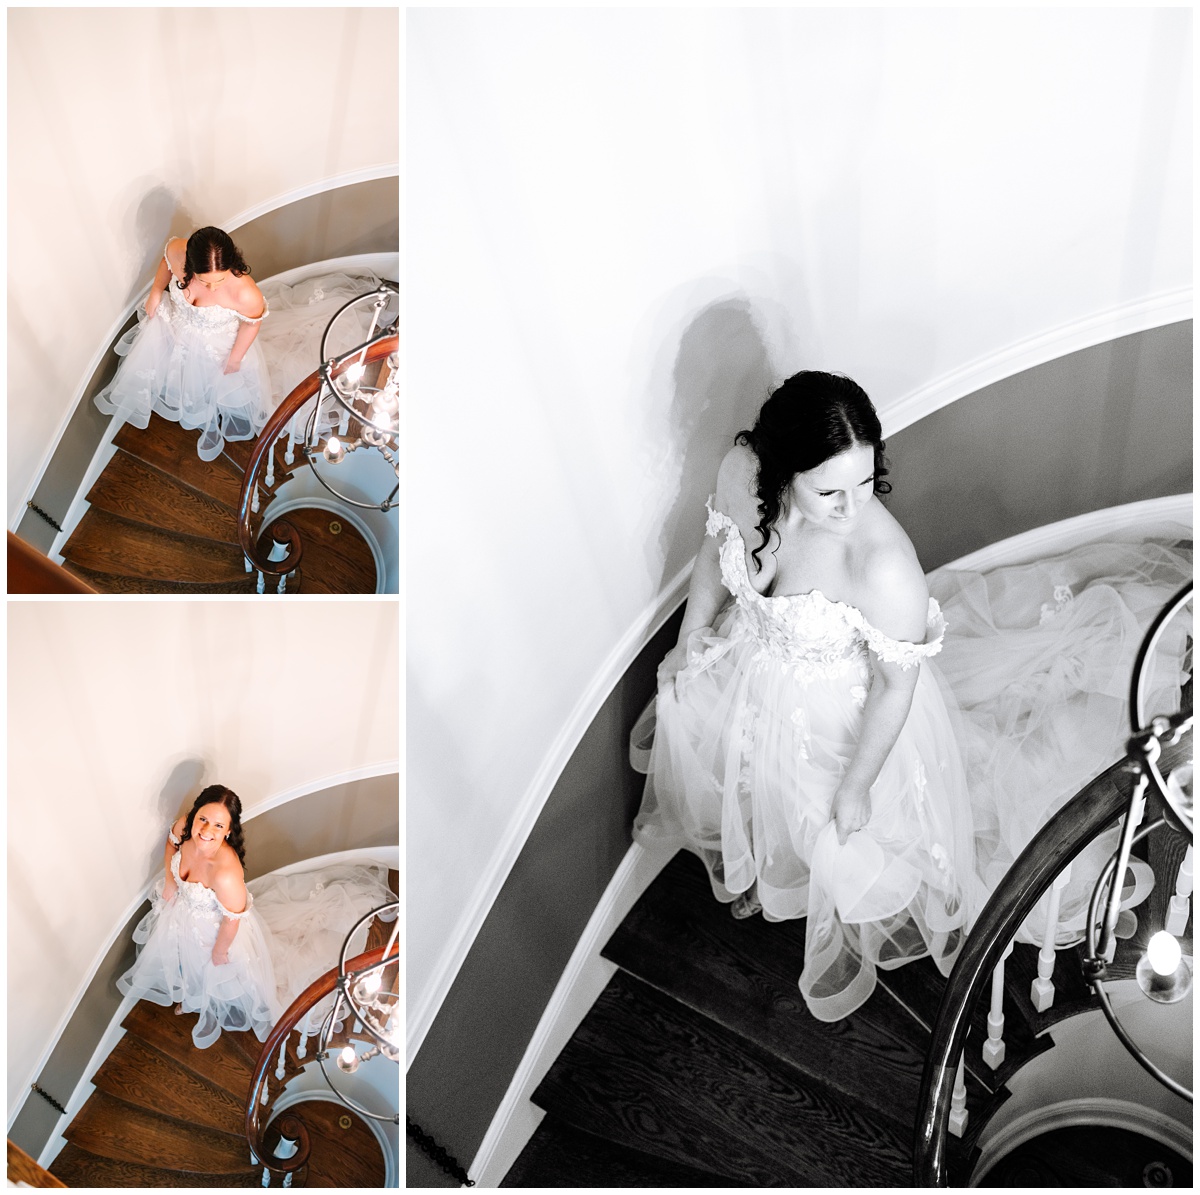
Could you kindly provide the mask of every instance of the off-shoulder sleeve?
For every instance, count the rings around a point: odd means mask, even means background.
[[[253,906],[253,895],[247,890],[247,901],[246,908],[242,912],[236,913],[227,910],[214,893],[213,897],[220,910],[224,917],[233,920],[239,920],[247,916],[250,912]]]
[[[169,840],[177,847],[181,845],[181,839],[173,833],[173,828],[169,828],[168,835]]]
[[[264,297],[264,304],[262,314],[258,317],[250,317],[246,316],[232,308],[231,309],[240,321],[253,324],[261,323],[269,314],[269,308]]]
[[[725,514],[715,509],[714,503],[715,499],[715,494],[709,496],[706,502],[706,507],[708,514],[706,525],[706,534],[715,538],[721,531],[730,529],[734,526],[733,521]]]
[[[893,639],[862,619],[861,629],[868,646],[882,661],[899,665],[904,670],[917,666],[922,660],[938,654],[942,649],[946,627],[945,619],[936,600],[930,597],[927,616],[927,633],[925,641],[919,644]]]

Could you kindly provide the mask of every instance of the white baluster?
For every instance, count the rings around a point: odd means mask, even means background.
[[[988,1039],[984,1044],[982,1050],[983,1061],[994,1071],[1003,1063],[1005,1056],[1005,1044],[1002,1037],[1005,1020],[1003,1008],[1005,961],[1012,953],[1014,944],[1010,942],[993,972],[990,1009],[987,1020],[988,1030]]]
[[[960,1058],[953,1090],[951,1108],[949,1119],[949,1129],[952,1134],[961,1138],[964,1134],[968,1119],[968,1112],[966,1108],[966,1094],[964,1065],[965,1053]]]
[[[341,416],[339,424],[338,435],[344,438],[348,432],[349,420],[349,412],[341,407]]]
[[[277,586],[276,594],[283,594],[286,592],[287,574],[281,574]]]
[[[284,1176],[282,1184],[283,1187],[291,1187],[292,1183],[292,1173],[288,1171]]]
[[[259,492],[257,482],[253,484],[251,507],[252,512],[257,513],[259,510]]]
[[[260,1104],[266,1106],[268,1102],[268,1090],[269,1082],[267,1077],[264,1073],[262,1085],[262,1091],[260,1099]]]
[[[357,1017],[354,1022],[353,1031],[354,1034],[360,1034],[362,1031],[362,1024]]]
[[[258,571],[256,588],[257,594],[263,594],[265,591],[265,580],[264,573],[260,570]]]
[[[274,485],[275,445],[273,441],[267,458],[268,462],[265,478],[265,483],[268,489]]]
[[[1068,864],[1062,873],[1056,878],[1049,894],[1046,926],[1043,942],[1038,958],[1038,976],[1031,985],[1031,1000],[1037,1012],[1043,1013],[1053,1005],[1055,995],[1052,979],[1056,955],[1056,936],[1062,892],[1071,877],[1071,864]]]
[[[283,1080],[285,1073],[285,1064],[287,1040],[286,1035],[281,1044],[280,1049],[277,1067],[275,1073],[277,1080]]]
[[[288,442],[285,454],[285,462],[290,466],[294,464],[295,458],[294,450],[296,439],[296,421],[295,417],[289,427],[288,434]]]
[[[249,574],[253,571],[253,565],[249,557],[245,555],[244,562],[245,572]]]
[[[306,1013],[304,1019],[298,1027],[298,1031],[300,1035],[300,1039],[297,1051],[297,1057],[303,1059],[306,1055],[306,1044],[309,1014]]]
[[[261,1186],[265,1188],[270,1186],[270,1174],[268,1169],[264,1167]]]
[[[1177,877],[1175,893],[1170,899],[1165,922],[1165,929],[1175,937],[1183,936],[1190,913],[1190,897],[1193,890],[1194,864],[1193,845],[1188,846]]]

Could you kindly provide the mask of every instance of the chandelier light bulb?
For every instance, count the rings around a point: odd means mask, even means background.
[[[323,450],[323,454],[326,460],[334,464],[338,463],[345,457],[345,449],[338,437],[334,436],[330,436]]]
[[[358,1059],[352,1046],[346,1045],[339,1054],[337,1061],[338,1068],[345,1073],[352,1073],[357,1070],[358,1064]]]
[[[1179,965],[1181,958],[1181,949],[1177,939],[1165,930],[1156,933],[1151,937],[1147,946],[1147,956],[1151,966],[1156,974],[1163,976],[1173,975]]]
[[[363,377],[365,372],[364,366],[359,362],[355,362],[348,366],[343,375],[350,388],[356,387]]]

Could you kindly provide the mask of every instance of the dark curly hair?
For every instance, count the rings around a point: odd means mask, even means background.
[[[193,232],[186,243],[184,276],[179,282],[180,289],[186,288],[195,275],[225,270],[239,277],[250,273],[250,268],[230,236],[218,227],[206,226]]]
[[[198,795],[187,817],[185,826],[181,836],[181,843],[191,838],[193,822],[198,810],[208,804],[219,804],[225,807],[230,815],[230,827],[227,841],[237,854],[243,868],[245,867],[245,847],[241,816],[242,805],[240,799],[233,791],[222,785],[216,784],[207,787]]]
[[[759,461],[755,482],[762,544],[751,552],[757,566],[762,569],[759,553],[768,545],[773,527],[780,514],[785,493],[796,475],[820,466],[824,462],[861,444],[874,448],[874,493],[890,493],[880,421],[867,394],[856,382],[842,375],[816,371],[802,371],[785,380],[765,401],[752,428],[738,432],[734,443],[748,446]]]

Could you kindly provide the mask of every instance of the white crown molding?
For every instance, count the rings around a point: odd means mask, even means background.
[[[1004,379],[1080,350],[1128,335],[1192,318],[1192,288],[1187,286],[1098,312],[1012,344],[958,368],[880,408],[880,416],[885,436],[890,436],[950,403]]]
[[[564,723],[518,805],[518,811],[445,944],[433,972],[406,1020],[406,1067],[410,1067],[491,907],[498,895],[562,771],[612,689],[648,640],[659,630],[684,597],[692,568],[690,560],[633,622],[598,669]]]

